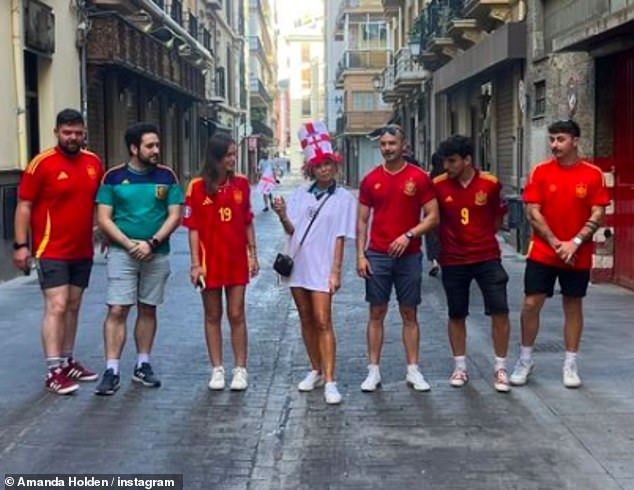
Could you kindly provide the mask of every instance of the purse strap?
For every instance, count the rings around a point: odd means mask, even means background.
[[[312,217],[304,233],[297,249],[295,252],[295,255],[304,242],[316,218],[320,211],[332,194],[328,192],[328,194],[318,207],[315,213]]]

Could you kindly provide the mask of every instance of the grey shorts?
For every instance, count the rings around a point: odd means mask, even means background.
[[[117,247],[111,247],[108,253],[107,269],[108,279],[107,305],[134,305],[138,302],[148,305],[157,306],[163,302],[165,286],[170,273],[169,255],[157,254],[149,261],[139,261],[130,256],[125,250]]]
[[[422,259],[422,253],[407,254],[397,258],[391,257],[389,255],[368,250],[366,256],[374,273],[366,280],[366,301],[375,306],[388,304],[390,300],[392,285],[396,291],[396,296],[399,304],[407,306],[417,306],[421,301]]]

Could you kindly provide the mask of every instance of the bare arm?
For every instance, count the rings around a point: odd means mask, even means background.
[[[436,199],[434,198],[427,202],[422,206],[423,210],[423,217],[418,224],[410,230],[416,238],[430,231],[438,225],[439,221],[439,207]],[[395,239],[390,245],[388,252],[391,256],[400,257],[409,246],[410,240],[404,233]]]
[[[162,225],[153,236],[158,239],[159,242],[162,242],[169,238],[173,232],[177,229],[181,222],[182,210],[182,204],[174,204],[168,206],[168,215],[166,219]]]
[[[329,283],[329,290],[332,295],[340,288],[341,284],[341,277],[342,263],[344,252],[344,247],[345,237],[337,237],[335,242],[335,246],[333,262],[332,269],[330,274]]]
[[[137,246],[137,242],[130,239],[119,229],[112,219],[113,209],[112,207],[104,204],[98,204],[97,209],[97,223],[99,228],[106,236],[110,242],[115,242],[117,243],[130,252]]]
[[[564,262],[569,263],[573,262],[577,251],[583,243],[591,240],[594,234],[599,227],[605,212],[604,206],[593,206],[591,209],[591,213],[590,217],[572,240],[562,242],[557,249],[557,252],[559,256]]]
[[[28,233],[30,225],[32,210],[32,201],[19,200],[15,213],[14,228],[14,241],[19,244],[28,243]],[[27,270],[31,252],[29,246],[13,251],[13,261],[15,266],[19,269],[24,271]]]
[[[190,252],[190,279],[193,285],[196,285],[201,275],[203,275],[203,268],[200,260],[199,241],[199,234],[197,230],[192,230],[190,229],[188,233],[188,237]]]
[[[541,205],[534,203],[528,203],[525,208],[527,217],[530,224],[535,233],[542,238],[555,250],[560,246],[561,240],[554,235],[541,212]]]
[[[257,257],[255,230],[252,221],[247,227],[246,231],[247,235],[247,246],[248,260],[249,272],[252,277],[256,276],[259,272],[259,265]]]
[[[357,272],[359,276],[366,278],[373,273],[372,272],[369,263],[365,255],[365,251],[367,242],[368,225],[371,211],[369,206],[359,203],[357,213],[356,236],[357,266]]]

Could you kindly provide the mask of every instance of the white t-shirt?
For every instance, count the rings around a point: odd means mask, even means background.
[[[322,196],[318,201],[307,186],[300,186],[292,195],[287,204],[287,215],[295,229],[294,233],[289,239],[287,245],[287,252],[294,258],[294,265],[291,277],[283,281],[291,287],[301,287],[309,290],[325,292],[329,292],[329,279],[333,264],[336,238],[345,237],[352,239],[356,238],[356,225],[357,199],[348,191],[342,187],[337,186],[333,194],[322,207],[301,247],[298,247],[313,214],[327,195]]]

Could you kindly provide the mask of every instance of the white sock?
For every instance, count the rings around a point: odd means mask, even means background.
[[[115,375],[119,375],[119,359],[107,359],[106,364],[106,369],[112,369]]]
[[[494,370],[497,371],[500,369],[506,369],[506,357],[497,357],[496,355],[495,360],[495,365]]]
[[[409,364],[407,367],[407,371],[410,372],[418,372],[419,370],[419,368],[417,364]]]
[[[576,363],[577,353],[575,352],[565,351],[565,356],[564,367],[570,367],[570,366],[575,364]]]
[[[148,353],[138,353],[137,358],[137,362],[136,366],[140,368],[143,363],[149,363],[150,358],[150,354]]]
[[[520,359],[521,361],[530,362],[532,359],[532,354],[533,348],[532,346],[528,347],[521,345],[520,348]]]
[[[464,356],[454,356],[455,368],[459,370],[466,371],[466,356],[462,355]]]
[[[368,366],[368,370],[371,371],[379,371],[379,365],[377,364],[369,364]]]

